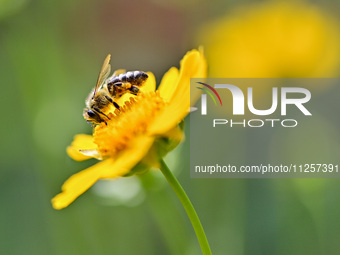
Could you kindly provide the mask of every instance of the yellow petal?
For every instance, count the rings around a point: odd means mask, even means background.
[[[153,73],[149,72],[147,72],[148,76],[149,76],[147,80],[143,86],[139,88],[142,93],[153,91],[155,91],[156,85],[155,77],[154,77]],[[127,93],[124,95],[116,101],[119,106],[120,106],[124,105],[126,101],[129,101],[131,97],[134,97],[134,95]]]
[[[75,136],[73,141],[71,145],[67,147],[67,152],[69,156],[73,159],[78,161],[82,161],[91,158],[91,156],[87,156],[81,153],[80,150],[95,150],[97,149],[97,145],[93,142],[93,137],[90,135],[83,134],[79,134]]]
[[[161,97],[163,98],[165,102],[169,102],[171,99],[178,85],[179,73],[178,69],[175,67],[173,67],[169,69],[169,70],[163,77],[158,89],[159,92]]]
[[[79,150],[80,154],[81,153],[85,156],[87,156],[92,157],[97,159],[102,160],[103,158],[99,151],[97,150]]]
[[[203,55],[203,53],[196,50],[192,50],[185,55],[181,62],[181,67],[178,82],[177,88],[173,95],[169,104],[154,120],[149,127],[149,135],[159,135],[165,133],[174,127],[189,113],[190,105],[190,78],[205,78],[207,70],[206,61]],[[171,86],[171,84],[167,84],[167,86]]]
[[[152,72],[147,72],[148,76],[149,76],[147,80],[144,85],[140,88],[140,91],[144,93],[147,92],[154,92],[156,88],[156,82],[155,77]]]
[[[52,205],[55,209],[59,210],[65,208],[71,203],[79,196],[92,186],[101,176],[101,173],[107,169],[113,167],[113,159],[109,159],[102,162],[96,164],[78,173],[73,175],[66,181],[62,187],[62,193],[58,194],[52,200]]]
[[[62,186],[62,192],[54,197],[52,200],[52,204],[55,209],[63,209],[73,202],[76,198],[82,194],[92,186],[97,180],[105,178],[113,178],[123,176],[126,174],[146,155],[153,143],[154,138],[145,136],[140,136],[133,140],[130,147],[122,152],[116,160],[111,158],[99,163],[71,176]]]

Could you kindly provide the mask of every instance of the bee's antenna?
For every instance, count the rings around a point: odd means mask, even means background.
[[[86,122],[93,128],[95,127],[95,124],[87,120]]]

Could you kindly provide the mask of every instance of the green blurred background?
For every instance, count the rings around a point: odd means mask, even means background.
[[[300,2],[292,1],[285,7],[266,1],[179,0],[105,1],[83,0],[66,1],[18,0],[0,0],[0,67],[1,87],[0,100],[2,112],[0,142],[0,254],[200,254],[200,250],[190,223],[178,200],[158,172],[152,171],[140,178],[123,178],[119,181],[105,181],[97,184],[66,209],[59,211],[52,210],[50,199],[59,192],[62,184],[70,175],[92,165],[95,161],[75,162],[66,155],[65,149],[77,133],[92,133],[82,116],[85,98],[95,83],[102,61],[108,53],[112,54],[112,69],[142,70],[154,72],[158,82],[169,67],[176,66],[186,51],[203,44],[208,58],[210,75],[222,77],[338,77],[340,72],[339,63],[340,42],[337,15],[340,10],[340,1],[320,1]],[[165,159],[175,172],[198,212],[214,254],[338,254],[340,249],[340,205],[339,179],[189,179],[189,142],[185,142]],[[339,155],[339,129],[334,132],[323,132],[322,146]],[[313,126],[307,135],[316,136],[324,130],[332,129],[332,123],[326,123],[328,128]],[[288,161],[292,150],[288,145],[279,152],[286,153]],[[243,142],[245,156],[250,142],[245,138]],[[321,93],[332,88],[319,88]],[[298,158],[300,151],[292,155]]]

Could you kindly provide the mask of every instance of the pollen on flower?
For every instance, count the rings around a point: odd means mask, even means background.
[[[94,140],[98,147],[99,153],[104,157],[115,157],[120,152],[128,147],[132,139],[140,134],[145,133],[149,124],[154,118],[154,116],[166,105],[158,92],[150,92],[148,93],[140,94],[139,96],[132,98],[119,108],[121,110],[116,110],[112,113],[108,114],[111,120],[107,121],[107,125],[101,125],[96,127],[93,134]]]

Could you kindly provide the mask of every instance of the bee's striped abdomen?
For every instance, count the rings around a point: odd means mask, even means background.
[[[108,85],[117,83],[118,82],[128,82],[132,84],[132,85],[136,85],[138,86],[145,82],[148,77],[148,76],[145,72],[139,71],[129,71],[129,72],[118,75],[113,77],[108,80]]]
[[[145,72],[139,71],[132,71],[124,73],[123,73],[110,78],[107,81],[107,87],[110,94],[115,98],[119,98],[126,93],[129,93],[134,95],[138,95],[139,91],[139,87],[141,87],[144,83],[147,80],[148,76]]]

